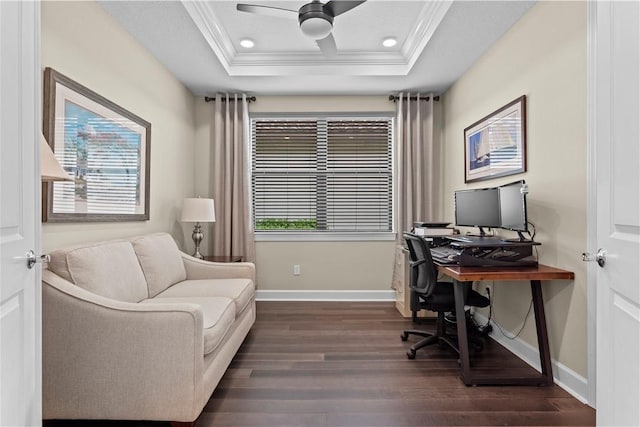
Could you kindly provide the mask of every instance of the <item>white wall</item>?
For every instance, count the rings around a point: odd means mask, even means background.
[[[453,192],[458,189],[493,186],[524,178],[529,185],[528,206],[529,220],[534,223],[537,231],[536,240],[543,244],[539,248],[540,262],[576,272],[576,281],[555,281],[542,283],[552,357],[583,377],[587,377],[587,290],[586,269],[579,256],[586,249],[587,173],[587,2],[539,2],[460,79],[444,95],[444,179],[443,186],[445,218],[453,219]],[[464,185],[463,129],[474,122],[523,94],[527,96],[527,151],[528,171],[524,174]],[[494,286],[494,317],[506,331],[515,332],[520,328],[530,303],[530,291],[527,284],[509,283]],[[532,346],[537,347],[534,321],[531,315],[521,337]]]
[[[42,6],[42,68],[50,67],[94,91],[151,123],[151,147],[150,220],[143,222],[107,223],[43,224],[43,247],[46,252],[72,243],[110,239],[155,231],[170,231],[181,244],[184,236],[182,224],[178,222],[183,197],[192,195],[194,190],[194,177],[195,104],[193,95],[123,29],[95,2],[63,2],[43,1]]]

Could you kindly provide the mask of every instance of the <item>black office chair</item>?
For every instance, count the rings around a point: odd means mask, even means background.
[[[418,296],[420,308],[437,312],[436,328],[434,332],[419,330],[404,330],[401,336],[402,340],[406,341],[409,335],[416,335],[426,337],[415,344],[406,352],[409,359],[414,359],[418,349],[436,343],[445,343],[459,353],[456,336],[446,334],[445,312],[455,312],[455,305],[453,285],[451,282],[438,282],[437,277],[437,269],[433,262],[429,248],[424,238],[405,232],[404,237],[408,246],[410,261],[410,289]],[[489,305],[489,299],[468,288],[466,296],[465,305],[480,307],[485,307]],[[469,337],[470,342],[475,349],[482,349],[482,340],[477,337]]]

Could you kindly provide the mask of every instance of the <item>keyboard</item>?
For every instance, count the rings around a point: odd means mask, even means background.
[[[461,252],[459,249],[455,249],[450,247],[442,246],[444,247],[435,247],[430,249],[433,260],[441,264],[454,264],[458,262],[458,259]]]
[[[455,235],[457,236],[447,236],[447,239],[454,241],[469,243],[480,243],[497,242],[501,242],[504,240],[500,237],[496,236],[461,236]]]

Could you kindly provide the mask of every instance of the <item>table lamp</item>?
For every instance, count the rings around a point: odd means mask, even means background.
[[[42,182],[67,181],[75,181],[62,167],[55,157],[54,153],[42,134],[40,136],[40,173]]]
[[[200,252],[199,247],[204,235],[202,232],[200,222],[215,222],[214,199],[196,198],[184,198],[181,220],[183,222],[194,222],[196,223],[193,230],[192,236],[195,246],[195,251],[193,256],[200,259],[204,259],[204,256]]]

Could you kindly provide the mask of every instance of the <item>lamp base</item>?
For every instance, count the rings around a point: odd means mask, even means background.
[[[200,244],[204,237],[204,235],[201,229],[200,223],[198,221],[194,227],[194,229],[192,233],[192,238],[194,242],[195,246],[195,251],[192,256],[196,258],[203,259],[204,259],[204,257],[200,252]]]

